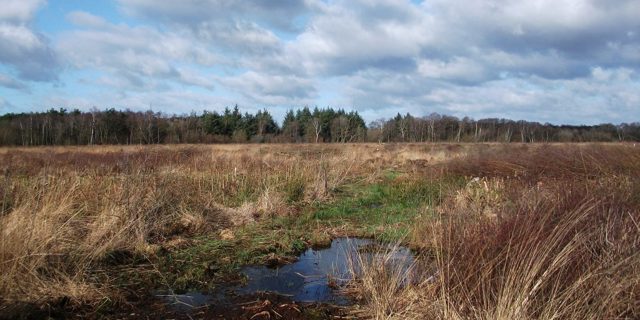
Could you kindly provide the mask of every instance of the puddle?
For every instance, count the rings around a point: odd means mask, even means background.
[[[303,253],[296,262],[274,269],[263,266],[250,266],[244,268],[240,271],[248,277],[247,285],[238,289],[237,292],[241,294],[247,294],[259,291],[268,291],[290,296],[292,300],[303,302],[327,302],[337,304],[345,304],[349,302],[342,296],[338,295],[332,287],[340,284],[349,279],[349,256],[354,254],[360,247],[372,244],[373,240],[365,239],[342,239],[333,240],[330,248],[318,250],[310,249]]]
[[[264,266],[246,266],[239,271],[246,276],[246,281],[243,285],[239,285],[228,288],[222,292],[211,294],[195,292],[179,295],[171,295],[163,296],[169,302],[179,307],[199,307],[214,304],[224,303],[230,296],[249,295],[262,292],[276,293],[287,297],[296,302],[311,302],[328,303],[338,305],[349,305],[349,299],[341,294],[334,288],[350,280],[350,258],[358,252],[365,259],[371,259],[380,256],[377,252],[393,250],[388,261],[402,268],[408,269],[415,259],[408,248],[381,245],[370,239],[346,238],[332,240],[331,247],[323,249],[309,249],[302,254],[296,262],[276,268],[271,268]]]

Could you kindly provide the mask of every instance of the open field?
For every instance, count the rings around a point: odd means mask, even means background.
[[[566,319],[639,318],[640,310],[640,147],[628,144],[495,144],[324,144],[112,146],[74,147],[0,148],[0,318],[47,314],[55,317],[118,318],[124,314],[149,312],[151,292],[213,291],[228,282],[240,281],[237,269],[245,264],[285,264],[308,247],[327,246],[334,237],[362,237],[406,245],[415,252],[422,271],[408,282],[388,264],[371,264],[354,271],[355,278],[343,289],[359,302],[340,311],[344,316],[380,319]],[[255,311],[275,318],[279,317],[276,309]],[[305,312],[313,312],[329,306],[316,306]]]

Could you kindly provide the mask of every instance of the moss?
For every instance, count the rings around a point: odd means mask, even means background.
[[[346,236],[375,238],[386,242],[405,241],[413,223],[424,207],[437,205],[445,194],[463,184],[456,180],[431,180],[417,179],[395,172],[382,178],[382,180],[372,184],[358,183],[343,185],[333,201],[311,205],[302,209],[302,213],[296,216],[278,216],[243,226],[234,230],[234,238],[230,240],[222,240],[218,234],[196,238],[191,246],[174,250],[163,256],[162,264],[165,277],[173,287],[182,289],[211,287],[220,282],[239,278],[237,273],[241,265],[266,263],[272,261],[287,261],[304,251],[308,246],[317,247],[328,247],[331,243],[331,234],[338,234]]]

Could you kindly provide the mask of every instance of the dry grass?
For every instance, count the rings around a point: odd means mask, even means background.
[[[555,145],[471,154],[467,157],[447,163],[437,171],[444,176],[459,175],[470,177],[467,186],[447,198],[436,211],[437,218],[416,224],[412,238],[427,247],[432,254],[431,263],[437,271],[422,274],[424,281],[408,288],[397,288],[395,279],[385,280],[374,270],[363,278],[383,279],[377,286],[362,284],[363,294],[371,305],[366,307],[368,318],[380,319],[638,319],[640,311],[640,151],[630,146],[617,145]],[[374,298],[381,295],[393,298],[388,300]]]
[[[106,267],[111,253],[122,252],[152,260],[159,247],[170,246],[184,238],[210,233],[278,215],[295,215],[303,207],[314,202],[329,200],[335,187],[356,180],[375,179],[385,168],[404,166],[406,161],[395,159],[398,149],[406,150],[407,146],[358,145],[302,145],[143,146],[0,148],[0,295],[5,305],[22,302],[46,302],[61,298],[77,302],[91,302],[115,295],[110,279],[98,274]],[[412,148],[413,157],[422,153],[426,157],[433,150]],[[439,152],[446,152],[445,146],[432,146]]]
[[[425,207],[409,237],[411,244],[429,254],[430,268],[418,267],[409,281],[403,271],[386,262],[362,261],[355,288],[366,305],[357,315],[377,319],[457,318],[462,319],[586,319],[640,318],[640,150],[628,145],[538,145],[358,144],[354,145],[264,145],[26,148],[0,149],[0,307],[22,302],[41,303],[64,298],[76,303],[90,303],[117,296],[117,286],[102,274],[114,252],[124,252],[152,261],[159,249],[198,235],[229,233],[237,226],[282,215],[295,216],[315,202],[330,201],[336,188],[349,183],[378,181],[389,171],[427,181],[466,179],[467,185],[447,195],[437,207]]]
[[[349,269],[352,280],[344,290],[349,295],[360,301],[364,304],[363,308],[355,308],[351,313],[360,318],[387,319],[408,319],[417,318],[425,314],[423,299],[429,296],[424,290],[429,290],[429,285],[435,278],[426,274],[433,274],[434,270],[429,268],[410,256],[399,254],[401,251],[400,242],[393,245],[380,246],[372,252],[357,252],[349,258]]]

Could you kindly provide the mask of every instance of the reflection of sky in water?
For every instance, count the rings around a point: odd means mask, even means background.
[[[248,278],[247,285],[236,290],[240,294],[252,293],[259,291],[270,291],[290,296],[294,301],[313,302],[329,302],[337,304],[346,304],[347,300],[333,291],[329,285],[327,278],[331,277],[339,283],[349,279],[350,275],[349,269],[349,257],[355,253],[360,246],[373,244],[373,240],[365,239],[349,239],[344,238],[334,240],[330,248],[319,250],[308,249],[296,262],[276,269],[272,269],[262,266],[255,266],[245,267],[242,271]],[[403,264],[411,264],[412,257],[409,251],[405,249],[399,249],[394,255],[393,260],[397,260]],[[372,255],[368,253],[364,253],[365,257]]]
[[[258,291],[269,291],[291,296],[294,301],[307,301],[332,302],[340,304],[346,303],[344,298],[334,295],[328,284],[328,274],[339,280],[347,279],[349,274],[349,255],[355,252],[355,248],[373,242],[367,239],[335,239],[330,248],[319,250],[308,249],[305,253],[301,255],[297,262],[273,269],[262,266],[255,266],[245,267],[242,271],[248,278],[247,285],[236,290],[239,294],[252,293]]]
[[[329,287],[329,277],[333,278],[339,284],[350,279],[350,258],[363,246],[372,245],[376,243],[369,239],[353,239],[341,238],[333,240],[330,248],[318,250],[309,249],[299,257],[299,260],[294,263],[275,268],[270,268],[263,266],[246,266],[241,271],[247,278],[246,285],[230,288],[234,292],[240,295],[266,291],[289,296],[292,300],[300,302],[326,302],[341,305],[347,304],[348,300]],[[201,306],[211,303],[221,302],[225,300],[224,293],[219,292],[214,295],[210,295],[199,293],[190,293],[183,295],[167,296],[177,307],[184,306]],[[408,249],[401,247],[395,249],[389,262],[396,264],[401,264],[407,268],[413,263],[413,256]],[[362,250],[361,254],[364,259],[371,259],[379,248],[373,248],[373,250]],[[388,248],[383,246],[382,253]]]

